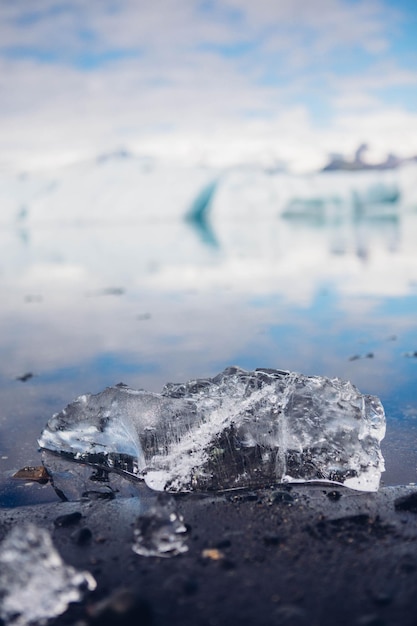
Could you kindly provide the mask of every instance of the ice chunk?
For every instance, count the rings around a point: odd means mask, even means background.
[[[83,499],[97,500],[99,499],[110,500],[116,497],[126,497],[139,496],[138,491],[140,484],[137,480],[130,480],[130,475],[111,472],[104,468],[86,463],[74,463],[71,457],[46,450],[42,450],[42,460],[44,464],[48,468],[48,472],[51,477],[51,482],[58,496],[65,501],[71,501]]]
[[[173,498],[167,494],[160,493],[157,497],[155,502],[146,512],[139,516],[135,525],[133,551],[142,556],[172,557],[185,552],[189,549],[185,543],[185,534],[187,530],[182,516],[176,511],[175,502]]]
[[[49,532],[32,524],[16,527],[9,533],[0,546],[0,617],[6,624],[16,626],[25,626],[29,624],[45,624],[48,620],[65,612],[70,603],[80,601],[86,591],[95,589],[97,583],[89,572],[79,572],[64,563],[54,547]]]
[[[231,366],[216,377],[189,381],[183,384],[167,384],[160,394],[133,390],[121,385],[109,388],[98,394],[82,396],[50,419],[38,442],[41,447],[71,459],[113,472],[144,480],[151,489],[171,491],[220,490],[241,487],[253,487],[282,482],[326,481],[345,485],[358,490],[377,491],[384,463],[379,444],[385,433],[384,410],[378,398],[360,393],[350,382],[277,370],[260,369],[251,372]]]

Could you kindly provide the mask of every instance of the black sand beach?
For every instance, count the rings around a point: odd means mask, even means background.
[[[135,498],[107,501],[58,503],[4,510],[0,512],[0,540],[13,527],[29,521],[50,531],[55,545],[65,562],[94,575],[98,586],[82,603],[72,605],[66,613],[51,623],[58,625],[73,624],[84,626],[100,624],[195,626],[250,625],[335,626],[413,626],[417,624],[416,604],[417,590],[417,492],[415,487],[383,487],[374,495],[326,485],[278,486],[256,491],[235,491],[213,496],[182,495],[175,499],[186,524],[188,552],[171,558],[142,557],[132,552],[133,526],[140,510],[139,500]]]

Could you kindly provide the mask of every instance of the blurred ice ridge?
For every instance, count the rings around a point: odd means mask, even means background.
[[[244,219],[255,216],[260,219],[284,215],[293,202],[319,202],[329,207],[337,215],[354,215],[357,203],[377,205],[376,209],[383,211],[387,199],[397,198],[395,204],[399,212],[414,210],[417,202],[416,185],[417,158],[402,162],[395,168],[366,166],[357,158],[352,161],[336,156],[323,171],[299,174],[283,171],[272,171],[259,165],[224,168],[195,166],[186,167],[159,159],[147,160],[139,157],[85,162],[66,168],[59,168],[18,176],[0,175],[1,225],[30,228],[55,224],[79,227],[110,223],[157,222],[161,220],[186,220],[198,226],[207,225],[208,218],[223,221],[237,217]]]
[[[84,468],[90,469],[92,484],[97,484],[98,476],[111,488],[112,475],[119,480],[121,475],[134,480],[144,480],[152,490],[174,492],[207,491],[270,485],[276,483],[321,481],[341,484],[357,490],[377,491],[384,466],[380,445],[385,433],[385,418],[383,406],[377,397],[362,394],[350,382],[318,376],[309,376],[281,370],[263,369],[249,371],[230,366],[213,378],[191,380],[180,384],[169,383],[158,393],[131,389],[121,384],[94,395],[83,395],[51,418],[40,436],[39,445],[47,452],[43,460],[54,478],[54,468],[48,467],[48,459],[58,457],[77,462]]]

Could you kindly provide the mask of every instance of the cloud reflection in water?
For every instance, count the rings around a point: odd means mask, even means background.
[[[417,249],[417,213],[412,201],[414,171],[397,175],[401,193],[395,202],[362,201],[360,212],[352,188],[365,189],[361,174],[346,174],[345,178],[287,179],[284,175],[242,171],[225,172],[208,195],[215,173],[206,169],[171,171],[168,185],[157,166],[147,186],[128,181],[133,165],[106,170],[114,176],[106,187],[94,164],[88,177],[86,170],[56,171],[56,184],[40,194],[38,180],[19,181],[27,208],[26,214],[17,218],[20,204],[8,195],[9,218],[0,231],[0,285],[3,300],[0,312],[0,392],[3,410],[1,428],[3,480],[8,470],[37,463],[36,438],[48,417],[82,392],[96,392],[121,380],[131,386],[159,390],[165,382],[213,375],[231,363],[250,369],[262,366],[351,379],[362,391],[379,395],[387,407],[388,429],[386,442],[387,482],[407,482],[415,478],[417,458],[406,442],[415,427],[415,360],[402,355],[417,348]],[[203,223],[217,244],[202,237],[201,224],[185,219],[202,188],[207,197]],[[344,181],[336,201],[329,201],[337,181]],[[29,371],[36,375],[24,384],[15,378]],[[158,179],[158,213],[151,212]],[[404,468],[395,452],[406,447]],[[372,181],[389,188],[384,177]],[[74,184],[70,203],[67,191]],[[323,189],[331,190],[319,201]]]

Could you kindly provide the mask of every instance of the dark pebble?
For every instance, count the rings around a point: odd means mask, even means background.
[[[76,544],[80,546],[84,546],[91,541],[92,537],[92,531],[87,527],[83,527],[75,532],[73,536],[73,538]]]
[[[35,376],[34,375],[32,372],[28,372],[20,376],[16,377],[16,380],[23,382],[26,382]]]
[[[400,511],[406,511],[414,513],[417,513],[417,492],[412,493],[412,494],[398,498],[395,502],[395,510]]]
[[[331,491],[326,494],[329,499],[333,501],[338,501],[342,496],[342,494],[338,491],[336,490],[332,490],[334,491]]]
[[[275,546],[279,545],[280,541],[280,537],[277,535],[266,535],[263,537],[263,541],[266,546]]]
[[[66,527],[77,524],[82,519],[82,515],[79,511],[68,514],[59,516],[54,520],[55,527]]]

